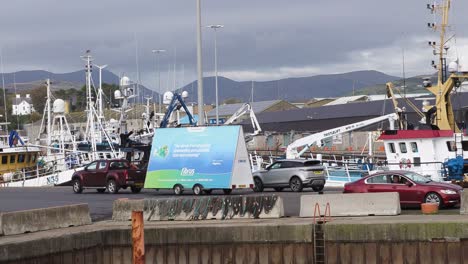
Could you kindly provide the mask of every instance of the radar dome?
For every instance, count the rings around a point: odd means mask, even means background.
[[[53,112],[56,113],[65,113],[65,101],[61,99],[56,99],[53,103]]]
[[[454,73],[458,72],[458,63],[455,61],[453,61],[449,63],[448,70],[450,73]]]
[[[173,96],[173,93],[169,91],[168,91],[164,93],[163,98],[163,104],[170,104],[172,100]]]
[[[122,97],[121,91],[120,90],[116,90],[115,92],[114,90],[114,98],[117,99],[121,99]]]
[[[129,86],[130,84],[130,78],[126,76],[123,76],[120,81],[120,86]]]
[[[189,95],[189,93],[187,91],[183,91],[182,94],[182,98],[184,98],[184,99],[188,97]]]

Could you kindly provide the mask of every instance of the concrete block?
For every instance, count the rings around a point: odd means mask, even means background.
[[[120,200],[114,201],[113,212],[113,220],[118,221],[127,221],[131,219],[131,210],[143,210],[144,214],[144,219],[148,221],[159,221],[176,220],[183,221],[194,220],[217,219],[219,220],[244,218],[248,219],[257,218],[279,218],[284,216],[284,207],[282,198],[275,195],[257,195],[253,196],[219,196],[185,197],[137,200]]]
[[[468,192],[465,190],[464,190],[461,195],[461,199],[460,212],[461,215],[468,215]]]
[[[331,216],[357,216],[380,215],[397,215],[401,213],[399,194],[395,192],[389,193],[364,193],[342,194],[305,195],[301,196],[300,217],[313,217],[316,203],[320,206],[321,215],[324,215],[327,203],[330,205],[330,212]]]
[[[92,224],[88,206],[87,204],[76,204],[78,205],[73,205],[47,208],[13,212],[2,213],[0,222],[3,235],[10,235],[47,230],[62,228],[66,227],[87,225]]]
[[[112,219],[116,221],[127,221],[131,220],[131,215],[132,211],[143,211],[144,209],[144,201],[143,199],[139,200],[119,199],[113,202],[113,212]]]

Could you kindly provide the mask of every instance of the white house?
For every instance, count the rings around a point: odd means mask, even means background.
[[[32,102],[32,98],[31,100],[30,94],[26,94],[26,98],[21,98],[21,94],[16,94],[15,100],[14,100],[13,104],[12,115],[28,115],[35,111]]]

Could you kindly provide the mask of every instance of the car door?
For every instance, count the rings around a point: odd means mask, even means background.
[[[83,185],[86,186],[94,186],[94,179],[97,172],[96,170],[97,168],[97,161],[94,161],[86,166],[85,169],[84,173],[82,173],[83,179]]]
[[[98,162],[97,171],[94,179],[93,180],[95,185],[93,186],[106,186],[107,167],[108,162],[104,160]]]
[[[369,192],[389,192],[391,191],[391,187],[389,183],[389,179],[387,174],[380,174],[378,175],[372,176],[366,179],[365,183],[366,185],[366,190]]]
[[[419,186],[417,185],[412,181],[408,178],[402,175],[398,175],[399,177],[399,183],[394,183],[395,188],[398,192],[400,196],[400,202],[403,204],[418,204],[422,201],[421,195],[423,192],[419,190]]]
[[[270,185],[277,184],[279,180],[279,178],[281,174],[281,170],[283,163],[284,162],[278,161],[274,163],[268,168],[268,169],[267,173],[264,174],[263,181],[264,185]]]

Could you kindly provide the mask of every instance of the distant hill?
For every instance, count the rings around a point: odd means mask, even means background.
[[[423,82],[423,78],[430,77],[432,84],[437,84],[437,73],[432,75],[424,75],[407,78],[403,81],[401,78],[397,80],[392,81],[396,88],[394,92],[397,93],[399,89],[401,94],[405,92],[408,93],[426,93],[429,91],[422,86]],[[355,92],[356,95],[369,95],[382,94],[386,93],[386,86],[383,82],[382,84],[373,85],[360,89]],[[403,89],[402,86],[406,86],[406,89]]]
[[[52,83],[51,88],[53,90],[68,89],[80,89],[85,83],[85,71],[83,70],[67,73],[60,73],[58,74],[40,70],[36,70],[32,71],[20,71],[13,73],[4,73],[5,81],[5,85],[8,90],[13,91],[15,84],[17,92],[30,90],[44,84],[46,79],[50,79]],[[102,72],[102,77],[103,83],[114,84],[119,84],[119,77],[113,73],[104,69]],[[95,68],[92,73],[92,78],[96,85],[98,85],[99,77],[99,71]],[[143,96],[150,95],[152,91],[141,85]]]
[[[235,98],[245,102],[251,101],[252,87],[254,87],[253,92],[254,101],[262,101],[280,99],[291,101],[297,101],[323,97],[340,97],[353,91],[353,87],[357,91],[367,87],[373,86],[400,79],[399,77],[392,76],[376,71],[357,71],[341,74],[319,75],[310,77],[290,78],[273,81],[257,82],[239,82],[223,77],[218,77],[219,101],[220,103],[229,98]],[[206,104],[213,104],[215,101],[215,77],[204,77],[204,100]],[[197,82],[195,81],[178,90],[186,90],[190,93],[189,101],[197,101]]]
[[[253,84],[253,101],[261,101],[281,99],[289,101],[303,101],[311,98],[332,97],[339,97],[352,93],[353,91],[366,92],[366,89],[371,92],[384,91],[382,88],[386,82],[398,80],[398,77],[392,76],[376,71],[356,71],[347,73],[339,74],[320,75],[308,77],[290,78],[272,81],[256,82],[247,81],[239,82],[223,77],[219,77],[218,81],[219,85],[219,99],[220,103],[227,99],[235,98],[245,102],[251,101],[252,87]],[[21,71],[13,73],[5,73],[6,88],[12,91],[14,82],[16,82],[16,89],[19,91],[29,90],[43,84],[45,79],[50,78],[52,81],[52,90],[65,89],[80,89],[85,83],[85,74],[84,70],[67,73],[56,74],[51,72],[37,70],[39,71]],[[204,100],[206,104],[215,104],[215,77],[204,77]],[[178,90],[185,90],[189,92],[189,101],[197,102],[197,82],[195,81]],[[111,84],[118,84],[120,80],[118,76],[107,70],[103,70],[103,82]],[[141,85],[143,92],[143,96],[150,95],[152,91]],[[99,77],[96,68],[93,72],[93,79],[96,83]]]

